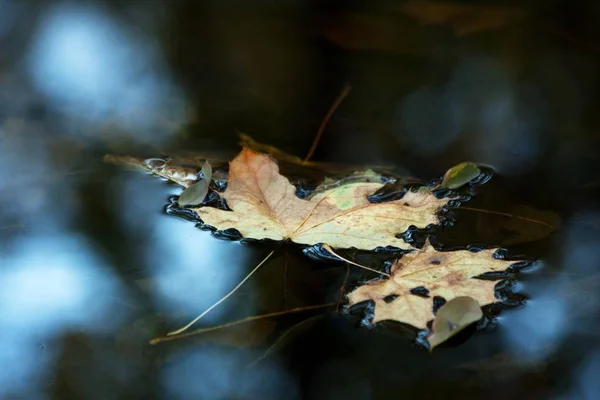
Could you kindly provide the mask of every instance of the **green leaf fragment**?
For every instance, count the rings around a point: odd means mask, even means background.
[[[204,180],[200,180],[187,188],[183,191],[178,200],[180,206],[192,205],[196,205],[201,204],[208,193],[209,185],[208,181]]]
[[[202,203],[207,195],[209,190],[209,186],[212,176],[212,168],[207,160],[203,166],[201,171],[203,175],[203,179],[202,179],[185,189],[180,196],[178,202],[180,206],[193,205],[197,205]]]
[[[483,314],[480,306],[478,302],[472,298],[467,296],[459,296],[449,301],[440,308],[433,323],[433,332],[427,339],[430,345],[430,350],[449,339],[468,326],[482,318]]]
[[[449,169],[444,176],[442,183],[439,186],[439,188],[456,189],[466,184],[479,176],[481,172],[477,165],[473,163],[469,162],[464,162]]]
[[[208,182],[210,182],[212,178],[212,168],[208,161],[205,161],[201,170],[201,171],[203,175],[203,179],[207,181]]]

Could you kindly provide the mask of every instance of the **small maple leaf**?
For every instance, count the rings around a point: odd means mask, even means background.
[[[482,306],[496,302],[494,287],[497,282],[473,278],[484,273],[504,271],[515,262],[496,258],[492,255],[498,249],[491,249],[474,252],[468,250],[448,251],[438,251],[427,241],[421,249],[404,255],[395,262],[391,269],[389,279],[384,278],[368,282],[348,294],[349,307],[365,301],[373,301],[375,305],[372,323],[385,320],[393,320],[411,325],[420,329],[426,329],[428,321],[434,319],[434,297],[439,296],[448,301],[461,296],[471,297]]]
[[[208,206],[193,209],[204,223],[221,230],[235,228],[246,238],[280,240],[288,239],[296,243],[309,245],[324,243],[336,248],[354,248],[368,250],[381,246],[390,246],[406,249],[410,247],[403,239],[395,237],[413,225],[420,229],[439,222],[437,212],[450,199],[438,199],[430,191],[408,192],[399,200],[376,203],[369,202],[368,197],[382,187],[383,183],[362,182],[343,185],[320,192],[308,200],[298,198],[295,194],[296,188],[280,173],[276,161],[270,156],[258,153],[248,148],[244,148],[230,164],[228,186],[222,196],[233,211],[226,211]]]

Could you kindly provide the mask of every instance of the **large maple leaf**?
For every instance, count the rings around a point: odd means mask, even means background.
[[[410,247],[403,239],[396,237],[413,225],[420,229],[439,222],[437,212],[450,199],[438,199],[429,191],[407,192],[400,200],[372,203],[367,197],[382,187],[383,183],[360,182],[343,185],[320,192],[308,200],[298,198],[295,194],[296,188],[280,173],[276,161],[270,156],[244,148],[230,164],[228,187],[222,195],[232,212],[207,206],[194,209],[203,222],[220,230],[235,228],[245,237],[254,239],[289,240],[301,244],[325,243],[337,248],[353,248],[369,250],[379,247],[388,246],[406,249]]]
[[[358,287],[347,295],[349,307],[365,301],[373,301],[375,306],[372,323],[385,320],[393,320],[411,325],[420,329],[426,329],[428,322],[434,318],[434,297],[438,296],[448,301],[461,296],[467,296],[477,301],[481,307],[496,301],[494,288],[497,282],[474,278],[485,273],[503,271],[516,262],[494,257],[494,252],[498,249],[489,249],[476,252],[467,250],[447,251],[438,251],[427,241],[423,248],[404,255],[395,262],[390,271],[390,279],[384,278],[368,282]]]

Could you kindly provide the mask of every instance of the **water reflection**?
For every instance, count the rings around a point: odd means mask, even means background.
[[[29,71],[37,88],[52,101],[52,106],[69,115],[92,132],[97,132],[98,124],[112,123],[126,130],[135,131],[137,139],[159,141],[171,134],[185,122],[185,103],[181,92],[173,83],[160,59],[155,44],[148,38],[127,28],[116,19],[111,17],[99,6],[63,3],[52,7],[47,13],[37,31],[30,48],[27,60]]]
[[[241,357],[234,351],[202,348],[176,358],[173,362],[164,368],[162,376],[165,391],[164,398],[175,399],[222,399],[235,398],[243,394],[245,398],[258,399],[301,399],[298,382],[279,365],[273,363],[268,366],[248,369],[248,360]]]
[[[558,298],[555,293],[560,289],[556,286],[549,286],[539,290],[534,290],[531,294],[533,300],[528,301],[526,307],[511,313],[501,318],[503,337],[509,352],[513,353],[523,362],[544,360],[562,345],[565,338],[569,333],[568,306],[563,298]]]
[[[581,366],[575,370],[578,372],[575,374],[576,378],[575,387],[567,394],[561,397],[561,399],[573,399],[590,400],[597,399],[600,392],[600,380],[598,380],[598,373],[600,370],[600,352],[596,351],[585,358]]]
[[[106,264],[102,260],[81,236],[67,234],[58,236],[33,236],[22,240],[1,257],[3,268],[0,274],[0,323],[3,329],[0,335],[1,348],[0,362],[11,368],[3,368],[0,374],[0,395],[31,393],[33,398],[37,398],[36,388],[54,375],[52,364],[60,351],[56,341],[61,335],[71,331],[85,330],[89,334],[99,334],[114,331],[126,315],[122,307],[117,306],[125,297],[118,282],[106,268]]]
[[[458,104],[452,93],[445,90],[429,86],[420,89],[406,96],[403,101],[397,117],[403,129],[401,135],[406,135],[410,145],[423,155],[431,156],[442,152],[457,138],[460,133],[464,117],[464,110]],[[432,119],[432,112],[436,116]]]
[[[17,10],[18,5],[8,0],[0,0],[0,8],[3,10],[0,14],[0,39],[13,27],[15,19],[15,14]]]
[[[472,394],[472,389],[461,389],[462,376],[439,379],[439,371],[451,372],[475,361],[491,367],[474,369],[496,381],[472,386],[500,398],[512,387],[531,395],[526,372],[512,366],[539,364],[545,379],[551,376],[543,367],[557,358],[557,370],[569,380],[568,398],[590,398],[597,392],[598,352],[598,250],[597,213],[585,213],[553,237],[519,248],[544,260],[544,267],[522,275],[522,291],[531,298],[523,308],[502,312],[497,331],[478,332],[464,343],[437,350],[431,355],[413,346],[412,336],[385,326],[366,332],[349,315],[336,315],[341,326],[336,331],[326,324],[305,332],[252,369],[245,368],[265,348],[229,348],[236,344],[189,339],[149,347],[147,339],[165,332],[165,317],[170,328],[179,327],[227,293],[267,253],[263,249],[215,239],[188,222],[161,213],[168,196],[182,191],[155,178],[114,170],[67,179],[81,167],[98,168],[87,158],[98,142],[118,152],[122,138],[149,144],[171,139],[187,119],[183,85],[195,97],[208,93],[212,100],[192,138],[210,133],[218,147],[224,133],[249,129],[253,135],[266,131],[272,138],[287,140],[300,120],[310,120],[307,136],[316,128],[324,108],[318,99],[327,85],[340,87],[339,81],[380,57],[370,52],[331,52],[312,47],[319,33],[305,30],[312,18],[306,8],[291,20],[255,9],[251,14],[207,7],[195,16],[185,5],[173,12],[187,14],[169,22],[165,51],[160,50],[161,26],[152,22],[157,14],[154,1],[132,11],[126,6],[71,2],[31,6],[0,0],[0,39],[9,43],[0,59],[0,114],[0,299],[0,363],[0,397],[68,398],[62,383],[80,398],[150,398],[163,390],[164,398],[301,398],[379,398],[438,390],[458,396]],[[395,161],[418,173],[431,164],[450,166],[454,156],[493,165],[503,175],[539,168],[559,174],[515,185],[511,178],[500,182],[494,195],[504,199],[504,190],[526,205],[536,202],[514,193],[525,186],[538,193],[549,193],[591,164],[578,150],[594,148],[583,134],[585,103],[591,105],[593,63],[552,47],[548,59],[539,57],[543,77],[530,78],[500,55],[460,59],[441,83],[427,77],[397,105],[396,120],[380,119],[386,129],[395,125],[396,140],[407,143],[406,152],[397,153],[390,137],[372,140],[370,128],[379,115],[367,112],[367,125],[358,112],[338,110],[337,122],[347,119],[336,139],[326,134],[338,160],[347,161],[346,154],[363,160],[392,152]],[[302,299],[321,296],[321,287],[312,288],[313,273],[332,265],[299,265],[302,273],[286,275],[283,258],[260,270],[273,279],[251,279],[235,297],[220,305],[195,327],[218,324],[258,313],[261,301],[278,311],[280,296],[268,290],[295,276]],[[347,110],[374,109],[404,96],[389,74],[370,74],[367,85],[357,76]],[[72,352],[72,343],[88,340],[86,369]],[[579,208],[580,194],[561,189],[564,209]],[[294,321],[273,317],[270,341]],[[401,71],[407,59],[385,58],[386,70]],[[494,366],[493,357],[510,353],[509,367]],[[189,79],[179,87],[168,68]],[[112,379],[136,395],[103,384]],[[543,196],[548,209],[555,210],[554,195]],[[382,87],[394,96],[372,97]],[[571,61],[575,60],[582,65],[570,76]],[[294,117],[290,104],[306,110]],[[316,79],[301,79],[303,67]],[[184,351],[173,355],[172,349],[189,345]],[[123,346],[114,345],[124,330]],[[298,57],[284,57],[296,47]],[[545,381],[548,393],[556,388]]]
[[[598,268],[597,252],[600,236],[585,222],[595,220],[596,213],[586,213],[571,220],[560,238],[562,250],[558,259],[548,263],[542,268],[532,272],[531,281],[526,283],[524,291],[530,298],[525,307],[501,317],[503,336],[508,349],[522,359],[541,360],[550,356],[562,347],[567,346],[578,335],[596,335],[598,325],[589,317],[597,314],[600,309],[600,303],[596,295],[599,282],[597,274]]]
[[[160,206],[165,203],[166,184],[154,178],[137,176],[128,173],[122,185],[114,194],[115,207],[120,211],[125,231],[134,238],[143,230],[146,236],[144,240],[143,255],[146,272],[152,277],[137,281],[139,285],[151,294],[158,308],[168,314],[183,313],[189,317],[200,313],[230,291],[253,267],[249,258],[253,251],[237,243],[217,240],[208,232],[202,231],[195,227],[193,223],[164,215],[160,211]],[[231,302],[225,302],[213,310],[203,320],[204,324],[214,322],[227,313]],[[253,314],[254,310],[251,302],[245,302],[241,305],[236,303],[237,309],[245,306],[247,313]],[[180,193],[182,189],[171,186],[172,193]]]
[[[35,124],[26,123],[21,120],[12,120],[0,126],[0,190],[0,216],[2,220],[2,226],[18,226],[17,232],[31,231],[49,233],[59,233],[71,224],[78,210],[74,188],[65,179],[63,167],[69,162],[69,155],[61,152],[62,159],[58,160],[51,154],[55,143],[50,135]],[[15,231],[7,231],[7,238],[10,239]]]
[[[475,161],[490,164],[503,173],[520,172],[531,165],[538,153],[541,124],[545,104],[533,89],[519,84],[509,67],[498,60],[483,58],[471,58],[460,62],[453,71],[451,79],[447,83],[437,86],[427,86],[407,95],[397,111],[398,139],[407,141],[419,154],[430,156],[441,153],[460,137],[466,142],[462,150],[468,152],[463,158]]]

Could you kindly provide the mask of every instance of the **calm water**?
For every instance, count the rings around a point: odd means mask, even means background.
[[[229,3],[218,7],[217,2],[30,2],[0,1],[0,324],[0,399],[416,399],[477,398],[592,399],[600,396],[599,258],[598,162],[597,73],[600,54],[596,2],[531,2],[507,19],[464,16],[454,25],[422,24],[393,3],[378,1],[369,6],[334,2]],[[197,152],[228,158],[238,152],[236,130],[301,157],[307,153],[323,116],[347,82],[353,88],[330,122],[313,160],[344,164],[387,165],[405,175],[429,181],[463,160],[489,165],[496,173],[466,206],[553,222],[557,231],[548,236],[540,226],[514,218],[466,209],[455,211],[456,226],[435,231],[436,239],[448,247],[476,244],[505,246],[510,257],[525,255],[539,260],[536,266],[521,273],[513,290],[527,299],[524,306],[503,310],[494,323],[430,353],[415,344],[415,332],[389,323],[370,330],[360,326],[361,312],[344,315],[329,307],[265,319],[153,346],[147,341],[187,322],[233,288],[274,247],[221,240],[164,211],[170,197],[182,190],[159,179],[101,162],[105,153],[152,156]],[[347,268],[341,263],[311,261],[295,245],[285,245],[233,296],[205,317],[196,327],[209,327],[251,316],[338,301]],[[386,257],[347,252],[343,254],[374,266]],[[351,268],[347,285],[369,276]]]

